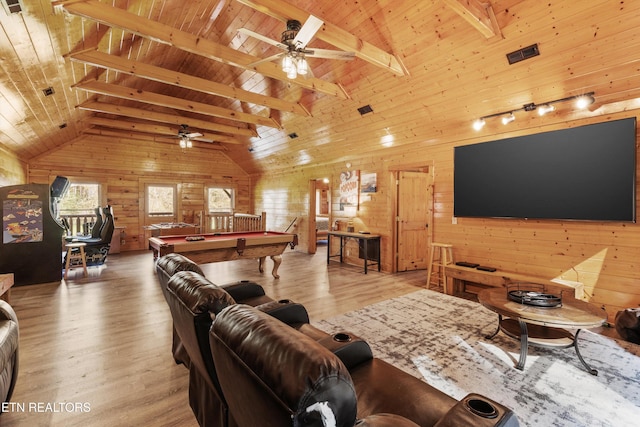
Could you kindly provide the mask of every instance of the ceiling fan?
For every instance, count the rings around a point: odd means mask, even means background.
[[[188,124],[182,124],[177,136],[180,140],[179,144],[181,148],[190,148],[193,146],[192,141],[193,138],[198,138],[204,136],[198,132],[190,132]]]
[[[356,53],[352,52],[322,49],[307,49],[307,45],[313,37],[322,26],[324,22],[311,14],[302,26],[298,20],[288,20],[286,29],[282,34],[280,43],[267,37],[245,28],[240,28],[239,32],[282,49],[284,51],[272,56],[250,64],[250,66],[254,66],[264,62],[268,62],[278,58],[282,57],[282,70],[286,73],[288,78],[295,79],[298,74],[305,75],[310,72],[306,61],[306,57],[322,58],[327,59],[350,60],[354,59]]]

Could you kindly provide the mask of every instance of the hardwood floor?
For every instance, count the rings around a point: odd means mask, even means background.
[[[183,366],[174,364],[171,354],[171,317],[156,278],[151,252],[143,251],[110,255],[105,267],[90,267],[88,278],[82,277],[82,270],[72,270],[66,282],[13,287],[10,301],[17,313],[20,324],[20,367],[17,385],[11,402],[0,416],[0,426],[198,426],[188,404],[188,372]],[[262,274],[257,271],[257,261],[245,260],[202,265],[204,272],[212,282],[220,284],[246,279],[262,284],[267,294],[275,299],[288,298],[305,305],[312,320],[316,321],[414,291],[425,284],[426,271],[416,271],[392,275],[374,271],[364,276],[362,268],[332,262],[327,267],[325,247],[321,246],[315,256],[287,250],[279,271],[281,278],[276,280],[270,274],[271,260],[267,260],[267,271]]]

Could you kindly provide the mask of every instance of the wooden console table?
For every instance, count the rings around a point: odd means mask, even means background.
[[[378,271],[380,271],[380,235],[338,231],[329,231],[327,234],[328,241],[327,256],[327,264],[329,264],[331,257],[339,257],[342,264],[343,260],[343,249],[345,242],[349,239],[357,239],[360,245],[362,245],[364,262],[364,273],[367,274],[368,270],[369,261],[372,260],[369,256],[369,245],[371,241],[375,245],[374,247],[376,255],[374,259],[374,266],[377,262]],[[338,255],[331,255],[331,236],[338,237],[340,242],[340,250]]]
[[[11,288],[14,284],[14,273],[7,273],[5,274],[0,274],[0,298],[6,301],[6,302],[10,303],[10,294]]]
[[[578,282],[556,281],[518,273],[499,270],[492,272],[484,271],[469,267],[460,266],[455,264],[450,264],[445,267],[447,280],[451,282],[447,284],[448,293],[452,295],[458,292],[463,292],[465,287],[464,282],[470,282],[492,287],[505,287],[509,284],[520,282],[533,283],[561,288],[574,288],[574,298],[581,299],[584,297],[584,285]]]

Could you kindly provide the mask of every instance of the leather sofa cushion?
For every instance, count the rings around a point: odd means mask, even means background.
[[[336,356],[317,342],[276,319],[252,307],[238,304],[224,309],[217,317],[211,328],[211,347],[225,396],[246,396],[254,393],[264,401],[272,400],[272,404],[264,407],[273,407],[274,417],[282,416],[283,409],[278,410],[278,402],[282,402],[290,410],[294,425],[312,425],[310,419],[319,418],[322,411],[330,411],[336,418],[336,426],[354,425],[356,413],[356,396],[349,373],[346,368]],[[229,401],[232,412],[236,413],[232,405],[242,406],[251,405],[250,401]],[[250,413],[241,416],[251,417]],[[259,422],[255,420],[246,422]]]
[[[349,370],[355,387],[358,399],[358,418],[364,418],[372,414],[387,413],[394,413],[406,418],[423,427],[433,426],[452,408],[457,404],[457,400],[438,390],[421,380],[380,359],[374,358]]]

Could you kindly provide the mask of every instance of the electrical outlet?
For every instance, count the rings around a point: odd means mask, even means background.
[[[453,216],[455,217],[452,217],[452,224],[456,225],[457,223],[457,217]]]

